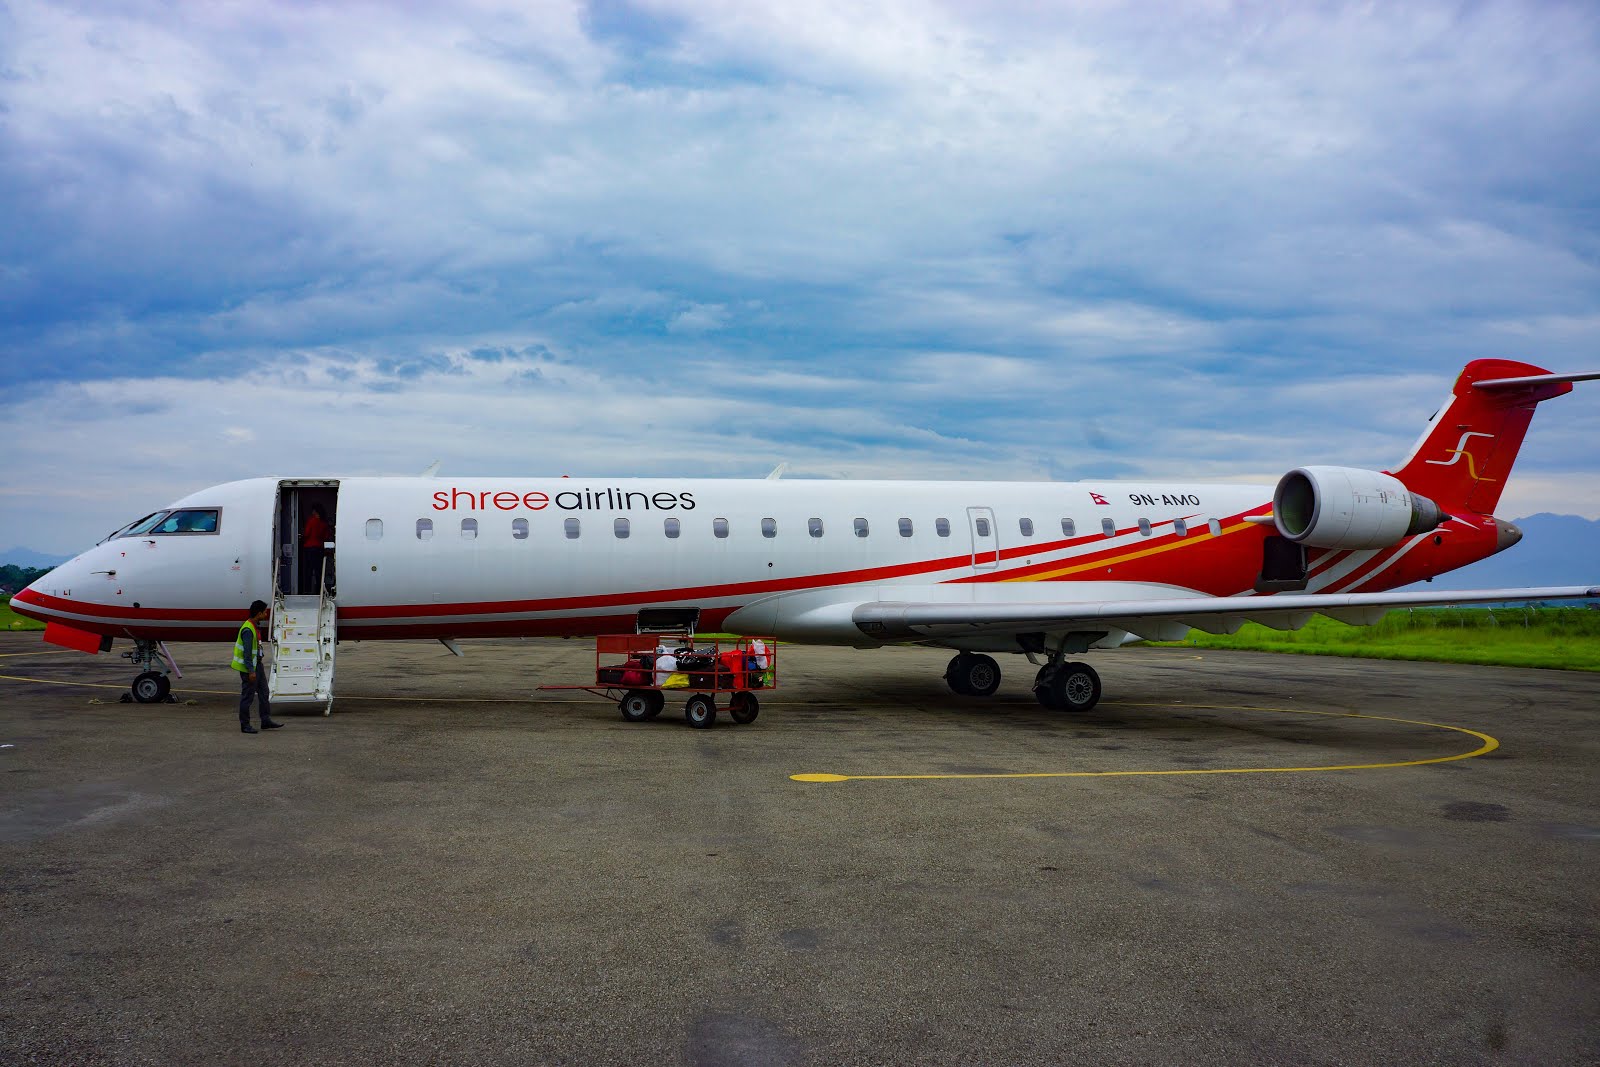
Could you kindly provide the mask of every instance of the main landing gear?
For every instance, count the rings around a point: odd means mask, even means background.
[[[1096,671],[1084,662],[1065,662],[1063,654],[1058,652],[1038,671],[1033,686],[1034,693],[1042,707],[1073,712],[1089,711],[1098,703],[1102,694],[1102,683]],[[956,655],[949,663],[944,677],[951,690],[957,694],[971,696],[990,696],[997,690],[1001,679],[1000,668],[993,658],[986,655],[964,652]]]
[[[121,698],[122,703],[136,702],[143,704],[164,702],[175,703],[175,698],[171,696],[171,681],[168,672],[168,663],[159,645],[155,642],[135,640],[133,650],[122,653],[123,658],[128,659],[136,669],[142,668],[131,683],[130,692]]]

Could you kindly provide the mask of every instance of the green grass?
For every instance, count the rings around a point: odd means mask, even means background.
[[[1373,627],[1355,627],[1317,616],[1302,630],[1282,632],[1249,622],[1235,635],[1212,635],[1193,630],[1182,642],[1158,643],[1163,647],[1230,649],[1368,658],[1600,671],[1600,611],[1577,606],[1560,608],[1426,609],[1393,611]]]
[[[42,631],[45,627],[44,623],[18,615],[10,607],[10,596],[0,596],[0,631]]]

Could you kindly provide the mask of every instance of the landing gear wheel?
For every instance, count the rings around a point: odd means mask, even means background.
[[[169,676],[165,674],[160,674],[160,695],[158,699],[163,702],[176,703],[175,699],[171,697],[171,680]]]
[[[1084,712],[1093,708],[1102,696],[1102,683],[1096,671],[1086,663],[1072,662],[1060,665],[1054,672],[1041,671],[1035,687],[1035,693],[1040,703],[1047,707],[1072,712]]]
[[[162,673],[154,671],[147,671],[136,676],[130,689],[135,702],[145,704],[160,702],[169,692],[170,684]]]
[[[708,729],[715,725],[717,713],[713,697],[698,693],[687,701],[685,707],[685,718],[690,726],[701,729]]]
[[[965,654],[959,654],[951,659],[943,676],[951,690],[959,695],[969,695],[963,687]]]
[[[959,694],[983,697],[991,696],[1000,685],[1001,674],[998,664],[994,659],[986,655],[963,653],[951,660],[945,677],[951,689]]]
[[[749,724],[755,720],[759,713],[759,702],[754,694],[742,691],[735,694],[731,699],[729,711],[734,722],[741,725]]]
[[[621,699],[618,706],[623,718],[629,722],[642,722],[652,717],[653,712],[659,713],[651,696],[659,698],[659,693],[648,690],[628,690]]]

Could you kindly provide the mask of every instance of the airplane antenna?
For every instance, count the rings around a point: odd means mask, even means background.
[[[442,464],[442,460],[436,460],[423,471],[418,477],[427,478],[431,478],[436,476]]]

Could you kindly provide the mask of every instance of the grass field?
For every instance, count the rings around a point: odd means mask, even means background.
[[[1279,632],[1251,622],[1234,635],[1212,635],[1194,631],[1182,642],[1168,643],[1163,647],[1234,649],[1367,658],[1412,660],[1594,671],[1600,671],[1600,611],[1577,606],[1558,608],[1443,609],[1396,610],[1372,627],[1355,627],[1317,616],[1300,631]]]
[[[0,630],[15,631],[28,631],[33,630],[42,631],[45,627],[43,623],[20,616],[10,609],[10,596],[2,596],[0,600]]]

